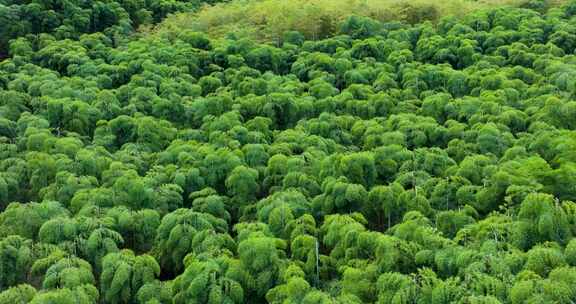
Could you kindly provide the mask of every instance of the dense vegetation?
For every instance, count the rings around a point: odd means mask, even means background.
[[[116,1],[110,0],[96,1],[74,0],[70,1],[64,0],[45,1],[41,0],[0,0],[0,59],[8,52],[8,44],[11,39],[27,36],[34,40],[36,34],[48,34],[57,39],[77,38],[82,34],[87,33],[102,32],[111,37],[114,41],[122,38],[139,26],[152,24],[161,20],[171,13],[196,11],[202,4],[215,2],[219,0],[194,0],[190,1],[172,0],[126,0]]]
[[[562,4],[562,0],[533,1],[519,0],[457,0],[441,1],[419,0],[259,0],[255,1],[237,0],[232,0],[209,6],[205,6],[193,13],[184,11],[168,18],[159,26],[159,30],[177,31],[178,29],[185,28],[209,33],[211,37],[219,37],[233,34],[259,41],[269,41],[281,44],[283,33],[287,31],[297,31],[304,35],[306,39],[314,40],[330,37],[339,33],[341,23],[350,16],[367,17],[380,22],[401,22],[413,24],[428,21],[436,22],[443,16],[463,16],[467,13],[480,9],[504,6],[528,7],[541,11]]]
[[[348,16],[323,39],[288,29],[268,45],[237,34],[217,39],[196,31],[166,26],[142,36],[125,36],[120,43],[107,29],[123,26],[121,21],[70,29],[65,13],[53,25],[12,32],[8,57],[0,65],[0,304],[136,303],[141,304],[174,303],[343,303],[455,303],[468,304],[572,303],[576,302],[576,130],[576,1],[553,7],[542,1],[530,1],[519,6],[473,10],[464,15],[387,22],[363,16]],[[145,2],[65,2],[72,7],[92,7],[91,17],[100,5],[126,11],[130,33],[141,16],[163,19],[164,4]],[[1,23],[20,27],[25,18]],[[189,2],[158,2],[178,6]],[[8,6],[0,4],[1,17]],[[21,7],[38,7],[33,2]]]

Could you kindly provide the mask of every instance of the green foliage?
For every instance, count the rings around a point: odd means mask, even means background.
[[[85,285],[72,289],[64,288],[51,290],[44,292],[37,293],[30,303],[37,304],[44,303],[57,304],[70,304],[74,303],[89,304],[94,304],[98,303],[98,290],[94,286],[90,285]]]
[[[258,298],[264,297],[267,291],[277,284],[279,277],[279,273],[284,253],[282,250],[286,245],[283,240],[259,235],[258,233],[254,233],[254,236],[249,237],[240,242],[238,246],[238,256],[243,269],[247,272],[247,277],[243,283],[247,290],[248,296],[252,295]]]
[[[480,304],[569,303],[576,302],[576,153],[575,93],[576,4],[571,1],[361,1],[293,0],[233,1],[203,8],[193,19],[187,13],[173,16],[156,28],[149,27],[171,13],[194,10],[206,2],[169,0],[47,3],[0,0],[0,239],[0,303],[135,303],[139,304],[202,303],[353,303],[476,303]]]
[[[515,234],[519,247],[528,248],[535,244],[546,241],[553,241],[564,244],[571,238],[571,230],[569,226],[568,219],[563,209],[554,202],[554,198],[550,195],[533,193],[528,195],[522,203],[518,215],[520,220],[517,224]]]
[[[25,281],[27,273],[33,259],[32,242],[17,235],[13,235],[3,239],[0,243],[0,289],[4,289],[8,287]]]
[[[91,4],[75,1],[64,6],[58,3],[42,2],[32,3],[15,1],[4,3],[0,11],[0,19],[6,26],[0,32],[0,55],[6,55],[8,50],[8,44],[11,39],[19,37],[25,37],[30,34],[50,33],[57,39],[76,38],[85,33],[104,32],[112,38],[118,35],[125,34],[142,25],[147,25],[159,21],[171,13],[183,11],[192,11],[199,7],[202,2],[210,3],[214,1],[201,1],[184,2],[176,1],[164,2],[160,1],[142,2],[135,1],[127,2],[119,2],[115,1]],[[18,39],[19,45],[10,44],[10,54],[14,56],[27,54],[24,40]]]
[[[4,235],[17,235],[32,239],[36,237],[41,227],[44,223],[52,218],[60,216],[66,216],[69,212],[60,203],[53,201],[46,201],[41,203],[27,203],[29,204],[14,203],[10,204],[3,212],[0,216],[0,224],[3,228]]]
[[[244,293],[243,288],[240,283],[236,281],[235,273],[239,265],[237,261],[233,261],[223,257],[223,258],[205,261],[192,261],[186,265],[186,269],[183,274],[177,277],[174,282],[174,303],[242,303],[244,298]]]
[[[227,249],[234,244],[227,232],[227,224],[223,219],[219,219],[210,214],[197,212],[187,209],[179,209],[164,216],[160,225],[157,230],[156,241],[159,262],[163,269],[169,269],[173,273],[180,273],[183,269],[183,260],[186,255],[190,253],[200,254],[204,251]]]
[[[25,284],[20,284],[22,285],[17,285],[8,289],[7,289],[0,293],[0,303],[4,304],[15,303],[28,303],[33,299],[36,294],[36,290],[32,286]]]
[[[61,288],[73,288],[87,284],[88,285],[95,285],[95,279],[93,275],[91,265],[87,262],[78,258],[63,258],[50,266],[46,271],[42,285],[44,289]]]
[[[234,1],[206,7],[194,14],[186,13],[169,17],[161,29],[165,31],[171,31],[181,28],[205,31],[213,35],[222,36],[229,32],[254,38],[277,41],[284,37],[281,34],[287,31],[298,31],[308,39],[315,40],[333,36],[342,32],[361,39],[372,36],[381,32],[380,22],[395,22],[399,21],[415,24],[427,21],[438,21],[443,16],[462,16],[468,13],[488,8],[507,6],[530,6],[531,1],[461,1],[457,0],[448,2],[410,1],[369,1],[365,2],[349,1],[327,1],[323,0],[305,1],[292,1],[288,3],[276,0],[264,1]],[[539,10],[553,5],[542,5],[534,4],[532,9]],[[561,1],[549,1],[555,5]]]
[[[102,296],[107,303],[134,303],[140,288],[146,284],[153,282],[160,274],[160,266],[152,256],[148,255],[135,256],[133,252],[129,250],[123,250],[117,253],[111,253],[105,256],[102,262],[102,272],[100,278],[101,290],[105,291]]]

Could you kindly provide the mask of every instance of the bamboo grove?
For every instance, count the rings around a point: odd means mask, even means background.
[[[15,32],[5,44],[6,58],[0,64],[0,303],[67,304],[319,303],[468,304],[575,303],[576,296],[576,1],[548,7],[544,1],[530,1],[520,6],[485,8],[459,16],[440,16],[437,21],[380,21],[364,16],[349,16],[329,36],[317,40],[297,31],[285,31],[278,41],[268,43],[232,34],[219,38],[182,28],[135,35],[129,27],[121,40],[118,31],[95,27],[65,35],[69,28]],[[160,21],[164,15],[148,6],[135,3],[106,4],[118,8],[129,19]]]

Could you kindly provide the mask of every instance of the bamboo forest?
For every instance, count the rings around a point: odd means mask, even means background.
[[[0,304],[433,304],[574,304],[576,297],[576,0],[211,0],[0,0]]]

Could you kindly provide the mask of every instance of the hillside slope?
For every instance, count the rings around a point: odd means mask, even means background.
[[[176,14],[166,19],[158,28],[158,32],[173,31],[184,29],[206,32],[213,37],[222,37],[231,33],[264,41],[278,42],[285,31],[297,31],[301,33],[308,39],[316,40],[332,36],[339,32],[341,23],[350,16],[367,17],[379,22],[403,22],[413,24],[429,21],[437,22],[442,18],[448,16],[461,17],[478,10],[502,7],[516,7],[529,8],[544,12],[552,7],[556,7],[566,2],[562,0],[545,1],[517,0],[483,0],[479,1],[463,0],[438,1],[420,0],[262,0],[235,0],[211,6],[206,6],[197,12]]]
[[[433,21],[372,19],[359,13],[335,18],[334,29],[317,36],[289,25],[275,37],[196,32],[172,17],[154,31],[142,31],[119,41],[102,31],[63,39],[50,35],[25,36],[10,43],[11,56],[0,64],[0,303],[64,304],[313,303],[386,303],[479,304],[572,303],[576,300],[576,62],[576,0],[556,6],[539,0],[517,6],[472,9],[458,16],[435,16]]]

